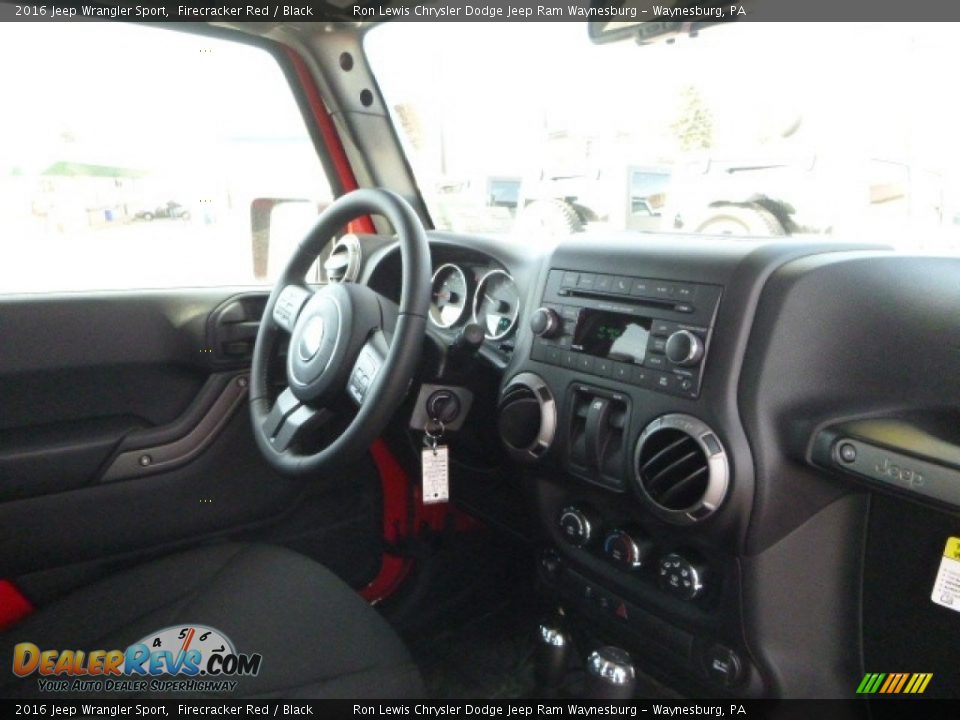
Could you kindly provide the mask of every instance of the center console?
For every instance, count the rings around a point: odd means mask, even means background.
[[[707,273],[697,275],[707,281],[680,279],[664,273],[628,274],[589,271],[575,262],[555,263],[546,272],[533,312],[528,313],[529,348],[500,392],[500,436],[513,458],[530,465],[546,541],[540,556],[541,577],[567,611],[580,618],[597,640],[627,648],[640,666],[665,680],[695,678],[705,689],[745,691],[760,682],[740,643],[737,562],[723,539],[724,521],[706,523],[729,499],[733,463],[707,402],[718,313],[725,286]],[[597,270],[606,263],[590,263]]]

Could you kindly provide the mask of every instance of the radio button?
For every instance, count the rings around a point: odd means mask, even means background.
[[[613,292],[613,285],[614,277],[609,275],[597,275],[594,286],[594,290],[598,292],[604,292],[606,293]]]
[[[666,342],[667,342],[665,338],[651,337],[648,348],[650,352],[661,353],[661,354],[665,352]]]
[[[572,306],[560,306],[560,312],[561,316],[564,320],[576,322],[579,318],[580,308]]]
[[[609,378],[613,377],[614,362],[610,360],[602,358],[597,358],[595,362],[594,369],[595,374],[604,377]]]
[[[654,320],[651,329],[651,334],[657,336],[668,336],[673,333],[676,327],[675,323],[659,320]]]
[[[614,293],[624,295],[629,295],[633,284],[633,279],[629,277],[618,276],[614,278],[612,290]]]
[[[649,279],[639,278],[634,278],[630,290],[630,295],[635,296],[650,296],[652,293],[652,283]]]
[[[652,354],[645,359],[645,365],[651,368],[661,370],[666,367],[666,359],[661,355]]]
[[[572,335],[562,335],[552,340],[552,343],[558,347],[565,349],[569,349],[571,345],[572,341]]]
[[[592,273],[581,273],[579,279],[577,287],[584,289],[589,290],[594,289],[596,281],[596,276]]]
[[[692,304],[686,302],[677,303],[674,307],[674,311],[687,314],[694,312],[694,308]]]
[[[558,366],[562,364],[562,357],[563,351],[555,347],[547,347],[545,354],[544,361],[552,365],[556,365]]]
[[[613,379],[623,382],[630,382],[632,374],[632,365],[616,362],[613,365],[613,373],[612,375]]]
[[[675,296],[678,300],[692,302],[696,295],[696,285],[678,284],[675,287]]]
[[[570,351],[561,351],[561,362],[563,367],[572,368],[577,368],[577,356],[579,355]]]
[[[576,368],[583,372],[594,373],[595,358],[593,356],[584,354],[575,354],[576,362]]]
[[[662,392],[673,393],[676,386],[676,377],[670,374],[653,371],[651,371],[653,378],[653,388]]]
[[[563,273],[561,284],[564,287],[573,287],[577,286],[580,278],[580,273],[571,271],[568,271]]]
[[[631,380],[632,384],[636,385],[643,388],[653,388],[653,380],[654,372],[646,368],[639,366],[632,367]]]
[[[676,290],[673,284],[662,282],[653,282],[653,296],[661,298],[667,298],[671,299],[675,297]]]

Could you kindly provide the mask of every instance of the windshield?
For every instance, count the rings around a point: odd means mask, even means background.
[[[960,61],[955,28],[944,24],[857,25],[734,23],[710,28],[675,42],[640,45],[631,40],[594,46],[581,23],[403,23],[384,23],[367,33],[366,49],[436,227],[453,231],[560,235],[597,229],[749,236],[816,235],[840,239],[889,242],[905,248],[956,251],[960,246],[960,206],[956,202],[960,109],[947,78]]]

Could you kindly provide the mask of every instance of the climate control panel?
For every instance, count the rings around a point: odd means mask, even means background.
[[[565,506],[557,519],[560,535],[568,544],[601,557],[610,565],[622,571],[633,575],[646,577],[657,585],[659,589],[684,601],[696,601],[706,594],[709,571],[706,564],[692,551],[685,553],[678,550],[658,550],[656,543],[639,526],[613,527],[605,531],[600,513],[587,504]]]

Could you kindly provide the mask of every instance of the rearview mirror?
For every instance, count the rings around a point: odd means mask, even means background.
[[[700,30],[719,24],[746,18],[752,11],[757,0],[668,0],[664,2],[660,0],[592,0],[591,9],[600,19],[589,20],[588,27],[589,38],[595,45],[632,39],[640,45],[672,41],[681,35],[696,36]]]

